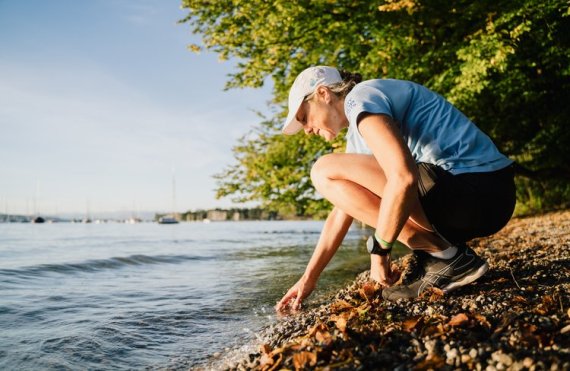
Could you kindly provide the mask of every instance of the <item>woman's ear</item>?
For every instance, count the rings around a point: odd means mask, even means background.
[[[322,101],[323,101],[327,104],[329,104],[331,102],[332,98],[332,93],[329,88],[326,87],[322,85],[317,88],[316,93]]]

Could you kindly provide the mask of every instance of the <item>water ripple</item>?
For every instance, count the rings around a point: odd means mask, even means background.
[[[42,264],[30,266],[17,269],[0,269],[0,277],[5,276],[7,280],[1,280],[4,282],[9,282],[11,278],[41,277],[51,273],[64,274],[74,274],[82,272],[94,272],[102,270],[108,270],[119,269],[129,266],[136,266],[160,264],[178,264],[187,261],[203,261],[215,259],[214,256],[167,255],[150,256],[138,254],[125,257],[114,257],[106,259],[91,260],[75,263]]]

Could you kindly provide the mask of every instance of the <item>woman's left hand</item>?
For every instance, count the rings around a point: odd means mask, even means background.
[[[392,286],[396,282],[400,279],[400,273],[395,264],[391,264],[390,258],[376,255],[371,255],[371,261],[370,276],[373,280],[386,287]]]

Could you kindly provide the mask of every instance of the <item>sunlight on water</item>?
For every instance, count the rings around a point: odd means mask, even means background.
[[[48,224],[0,224],[0,327],[4,330],[0,342],[0,369],[61,368],[128,369],[150,367],[165,367],[181,362],[187,365],[198,365],[208,360],[210,356],[240,345],[243,352],[254,344],[259,330],[277,320],[272,306],[301,275],[318,239],[322,222],[296,222],[185,223],[173,226],[150,224]],[[312,297],[313,302],[341,286],[367,267],[368,257],[364,245],[364,232],[354,227],[322,278],[318,289]]]

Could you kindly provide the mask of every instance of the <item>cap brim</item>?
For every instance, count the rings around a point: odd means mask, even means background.
[[[295,119],[293,119],[293,120],[285,124],[282,130],[282,133],[288,135],[293,135],[300,131],[303,127],[301,123],[300,123]]]
[[[297,113],[303,101],[303,97],[292,104],[289,105],[289,110],[287,118],[283,126],[282,130],[283,134],[289,135],[293,135],[302,130],[303,126],[296,118]]]

